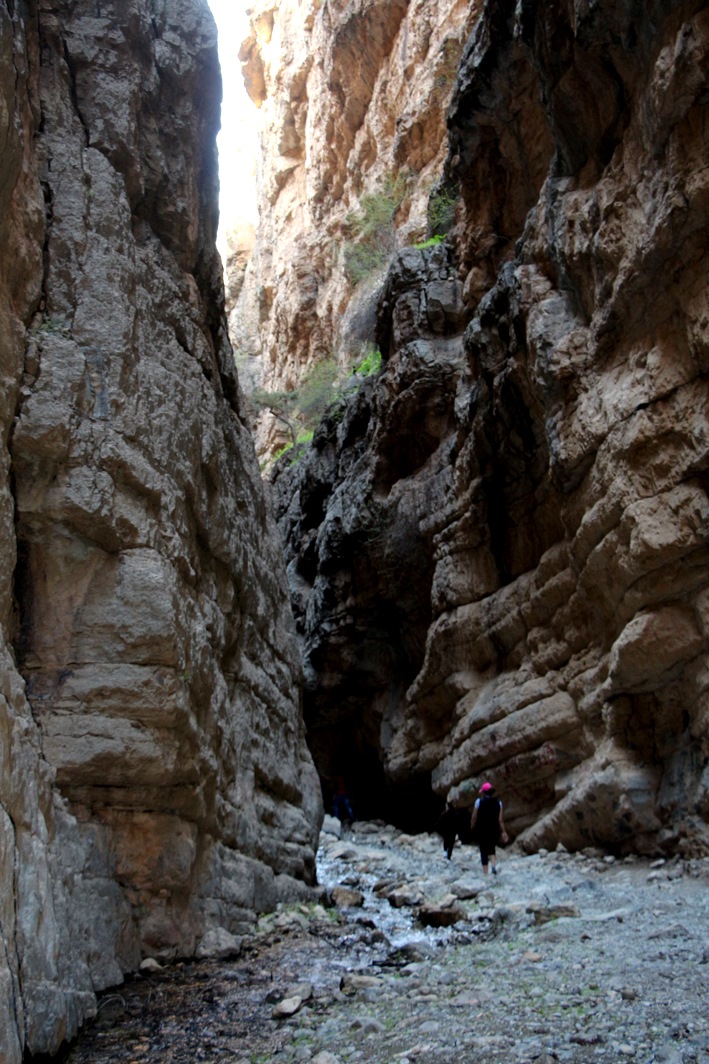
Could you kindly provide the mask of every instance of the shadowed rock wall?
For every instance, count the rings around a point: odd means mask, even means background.
[[[0,1058],[19,1062],[23,1052],[51,1052],[93,1012],[96,991],[118,980],[146,954],[173,956],[208,950],[210,928],[237,933],[251,926],[256,911],[305,894],[314,879],[314,854],[322,804],[300,714],[300,669],[277,536],[263,493],[226,334],[220,262],[215,250],[217,183],[215,139],[220,95],[215,26],[203,0],[132,0],[128,2],[0,3],[0,355],[2,440],[0,602]]]
[[[306,713],[317,763],[325,778],[344,767],[366,798],[365,766],[381,766],[380,807],[413,783],[459,801],[485,777],[494,779],[506,799],[506,822],[526,846],[600,843],[622,850],[706,851],[709,841],[708,651],[709,647],[709,455],[707,195],[707,66],[709,10],[704,2],[495,3],[487,3],[464,51],[449,116],[449,151],[444,180],[460,192],[448,248],[403,252],[392,267],[380,305],[376,339],[387,362],[383,374],[321,425],[309,454],[290,470],[283,459],[275,481],[308,682]]]

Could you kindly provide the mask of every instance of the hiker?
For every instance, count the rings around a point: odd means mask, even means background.
[[[439,817],[435,827],[436,832],[442,836],[444,851],[450,861],[458,832],[459,822],[459,811],[455,809],[451,803],[447,802],[444,810]]]
[[[485,781],[480,788],[479,796],[476,800],[471,817],[471,831],[475,831],[475,838],[479,847],[483,872],[486,876],[489,870],[488,863],[492,868],[493,874],[497,875],[496,856],[496,845],[499,839],[504,843],[508,843],[508,837],[504,825],[501,800],[495,797],[495,789],[491,783]]]
[[[342,822],[348,820],[351,825],[355,818],[349,798],[346,790],[344,778],[341,776],[337,776],[335,781],[336,785],[334,799],[334,816]]]

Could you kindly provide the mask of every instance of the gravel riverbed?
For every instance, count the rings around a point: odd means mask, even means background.
[[[348,1062],[471,1064],[549,1064],[553,1061],[709,1062],[709,859],[617,860],[594,849],[571,855],[561,849],[526,857],[512,850],[500,852],[499,875],[483,877],[476,849],[457,845],[449,862],[436,835],[410,836],[377,822],[356,824],[341,837],[323,832],[318,865],[320,883],[338,905],[292,906],[262,918],[237,955],[219,960],[175,963],[141,973],[100,998],[97,1017],[58,1058],[67,1064],[184,1064],[201,1061],[241,1064],[272,1061],[341,1064]]]

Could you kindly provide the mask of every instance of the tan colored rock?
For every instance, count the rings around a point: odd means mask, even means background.
[[[394,908],[411,907],[418,905],[423,901],[423,892],[419,886],[408,884],[404,884],[395,887],[386,893],[386,898]]]
[[[214,245],[217,217],[216,137],[219,93],[215,27],[206,5],[188,0],[78,4],[4,5],[0,17],[0,459],[0,915],[0,1058],[14,1064],[26,1054],[52,1054],[96,1009],[96,993],[138,967],[143,956],[190,955],[216,928],[234,937],[252,927],[256,913],[310,894],[321,801],[299,709],[301,675],[281,556],[248,429],[227,335],[220,265]]]
[[[578,907],[572,904],[567,904],[545,905],[539,902],[529,903],[525,911],[532,915],[536,925],[541,925],[556,919],[565,918],[576,918],[581,915]]]
[[[259,294],[260,314],[257,338],[250,327],[254,310],[238,311],[230,318],[234,347],[263,358],[262,383],[270,389],[294,388],[312,362],[334,354],[342,364],[350,364],[373,335],[372,296],[367,281],[355,288],[347,274],[344,252],[353,239],[351,219],[366,194],[379,195],[395,180],[400,180],[404,200],[392,221],[391,243],[401,247],[425,237],[429,192],[442,173],[445,154],[445,121],[461,51],[481,5],[461,0],[432,4],[427,1],[385,0],[282,3],[275,8],[264,0],[251,7],[251,34],[239,52],[247,90],[260,109],[262,166],[259,184],[260,218],[254,253],[238,303],[250,309]],[[264,416],[259,423],[259,445],[265,454],[279,446],[277,427]]]
[[[669,679],[673,670],[678,671],[689,661],[703,650],[704,643],[691,611],[676,607],[667,607],[637,614],[622,632],[611,649],[609,674],[611,691],[655,690]]]
[[[338,886],[332,889],[332,900],[335,905],[340,908],[355,907],[361,907],[364,903],[364,895],[359,891],[344,887]]]

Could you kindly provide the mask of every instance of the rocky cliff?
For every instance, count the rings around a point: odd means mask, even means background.
[[[281,460],[274,480],[306,670],[306,719],[322,777],[346,773],[361,809],[416,822],[430,813],[429,795],[462,800],[487,775],[506,798],[507,824],[525,846],[602,844],[617,850],[705,852],[709,846],[709,574],[708,203],[707,75],[709,8],[697,0],[525,2],[494,0],[473,17],[448,115],[448,152],[437,186],[456,194],[455,217],[444,244],[395,254],[369,335],[385,357],[381,375],[330,411],[303,458]],[[314,212],[346,189],[349,177],[362,167],[367,118],[360,115],[357,134],[327,136],[332,148],[308,187]],[[315,25],[336,25],[325,54],[338,52],[337,26],[365,17],[370,5],[327,3]],[[310,96],[310,79],[294,129],[307,129],[335,103]],[[299,290],[321,322],[317,285],[308,274]],[[376,86],[392,74],[386,63],[366,76]],[[382,134],[378,158],[394,149]],[[319,239],[310,228],[299,246]]]
[[[247,90],[260,110],[259,224],[255,246],[236,316],[235,346],[254,359],[253,371],[267,389],[293,389],[314,361],[333,356],[344,367],[358,356],[371,324],[368,313],[372,301],[360,295],[380,285],[389,251],[425,236],[430,195],[440,177],[446,153],[445,117],[454,86],[457,64],[481,3],[467,0],[356,0],[291,0],[277,5],[268,0],[259,0],[251,8],[251,34],[240,50]],[[375,211],[379,200],[388,196],[389,208],[375,223],[375,231],[363,234],[360,207],[368,199]],[[265,415],[260,419],[259,443],[263,453],[272,452],[279,438],[279,427]],[[369,275],[355,294],[352,275],[359,277],[363,263]]]
[[[0,6],[0,353],[2,438],[0,600],[0,1058],[14,1064],[27,1052],[53,1052],[95,1008],[95,991],[118,981],[144,957],[208,953],[216,941],[250,927],[255,911],[304,894],[314,877],[314,851],[321,800],[300,714],[300,668],[278,540],[262,488],[226,333],[220,261],[215,250],[217,179],[215,143],[220,93],[214,23],[204,0],[2,2]]]

